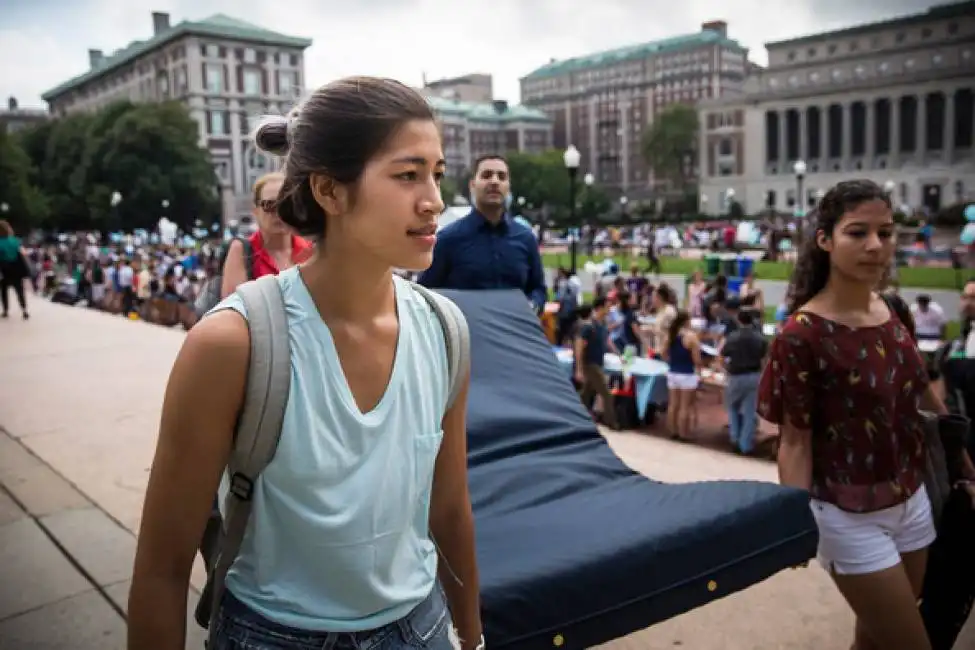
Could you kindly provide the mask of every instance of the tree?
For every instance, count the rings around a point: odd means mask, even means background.
[[[440,182],[441,197],[445,206],[449,207],[453,205],[456,197],[459,192],[460,185],[459,184],[458,179],[447,176],[444,176]]]
[[[83,229],[91,227],[91,217],[88,204],[89,198],[85,194],[85,188],[79,187],[72,182],[77,170],[82,167],[87,140],[87,132],[92,119],[91,115],[80,113],[59,119],[54,125],[49,134],[43,160],[38,163],[41,181],[40,188],[49,201],[50,211],[49,227],[56,230]]]
[[[215,174],[207,151],[198,146],[198,126],[180,103],[137,104],[118,102],[91,114],[74,114],[24,132],[19,139],[37,172],[32,182],[48,200],[50,207],[49,228],[61,230],[97,229],[103,231],[153,229],[161,216],[166,216],[185,230],[191,230],[195,220],[211,221],[219,216],[219,198],[216,193]],[[124,200],[117,206],[110,205],[113,192],[119,192]]]
[[[642,146],[644,158],[658,178],[669,181],[682,192],[690,180],[688,160],[694,155],[699,126],[697,113],[694,107],[686,104],[674,104],[665,109],[645,131]]]
[[[526,202],[538,208],[546,207],[561,217],[567,213],[569,194],[569,178],[562,159],[562,151],[550,150],[539,154],[516,152],[507,155],[513,197],[524,197]],[[581,189],[577,183],[577,192]]]
[[[185,230],[191,230],[195,220],[211,221],[219,208],[215,191],[214,172],[208,152],[198,146],[198,126],[182,105],[174,101],[156,104],[143,104],[128,108],[121,106],[114,107],[115,118],[103,133],[99,133],[97,124],[91,127],[90,158],[86,159],[86,179],[94,221],[105,230],[120,228],[127,230],[138,228],[153,229],[160,218],[165,216]],[[115,191],[122,193],[123,201],[113,210],[109,199]],[[163,215],[163,201],[168,204]]]
[[[582,221],[589,224],[599,221],[604,221],[612,214],[613,204],[605,190],[601,187],[596,185],[590,186],[583,186],[578,197],[579,211],[582,217]]]
[[[0,213],[0,217],[10,222],[16,230],[23,231],[40,225],[46,217],[47,206],[42,194],[31,182],[35,172],[30,158],[17,141],[9,136],[4,130],[0,130],[0,202],[4,206]]]

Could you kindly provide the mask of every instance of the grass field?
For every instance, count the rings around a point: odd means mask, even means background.
[[[903,267],[898,270],[900,287],[950,290],[961,289],[957,284],[958,278],[967,279],[966,275],[958,276],[954,269],[940,267]],[[756,277],[761,280],[780,281],[788,281],[791,275],[793,264],[784,262],[770,262],[758,261],[755,266]],[[662,272],[666,274],[687,275],[698,269],[704,270],[704,260],[661,257]],[[570,258],[568,253],[542,253],[543,263],[546,268],[557,268],[561,265],[569,266]],[[626,273],[635,260],[643,269],[649,266],[644,258],[632,258],[626,255],[621,254],[612,257]],[[609,256],[603,255],[592,256],[578,255],[578,263],[580,267],[591,259],[601,262]]]

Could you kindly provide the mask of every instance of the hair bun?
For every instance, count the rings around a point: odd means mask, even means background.
[[[290,121],[288,117],[278,115],[264,116],[255,129],[253,137],[256,146],[263,152],[282,157],[287,156],[290,146],[288,131]]]

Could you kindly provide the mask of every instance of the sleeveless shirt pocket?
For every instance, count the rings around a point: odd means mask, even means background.
[[[443,438],[443,430],[438,430],[433,433],[418,435],[414,438],[415,472],[414,479],[418,496],[422,497],[428,493],[431,485],[437,457]]]

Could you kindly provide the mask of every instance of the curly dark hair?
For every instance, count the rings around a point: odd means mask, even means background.
[[[891,204],[889,195],[877,184],[868,180],[852,180],[838,183],[824,195],[815,210],[815,236],[808,238],[799,252],[797,262],[793,271],[786,297],[788,312],[793,313],[825,288],[830,274],[830,254],[818,245],[817,236],[821,231],[826,237],[831,236],[837,224],[844,215],[864,203],[875,200],[882,200],[889,208]]]

